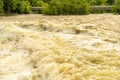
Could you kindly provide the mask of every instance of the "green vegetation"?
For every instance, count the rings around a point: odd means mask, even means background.
[[[107,4],[106,1],[107,0],[90,0],[89,3],[90,1],[90,5],[103,5]]]
[[[120,14],[120,0],[116,0],[115,3],[113,10],[114,13],[116,14]]]
[[[26,13],[31,13],[31,6],[29,2],[27,1],[20,1],[17,5],[15,12],[16,10],[16,12],[21,14],[25,13],[28,14]]]
[[[3,5],[3,1],[0,0],[0,15],[3,15],[4,13]]]
[[[70,14],[68,15],[73,14],[88,14],[89,12],[89,5],[86,1],[82,0],[77,1],[79,0],[74,1],[76,0],[68,0],[70,1],[65,0],[61,0],[55,1],[57,0],[54,0],[50,1],[48,6],[42,11],[46,13],[43,14],[55,15],[64,14]]]
[[[2,13],[3,15],[4,11],[6,13],[12,13],[25,14],[32,13],[32,11],[31,7],[43,7],[42,11],[38,11],[37,13],[40,13],[50,15],[62,15],[60,14],[67,15],[75,15],[73,14],[80,15],[92,13],[97,13],[110,12],[112,11],[90,11],[90,6],[104,6],[109,5],[114,6],[113,11],[115,13],[119,13],[120,15],[120,0],[0,0],[0,14]]]
[[[108,0],[106,1],[107,5],[113,5],[115,1],[116,0]]]
[[[4,9],[6,13],[30,13],[31,11],[31,5],[29,1],[25,0],[26,1],[22,0],[3,0],[4,5]]]

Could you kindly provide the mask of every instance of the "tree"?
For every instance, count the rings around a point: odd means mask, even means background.
[[[89,1],[90,5],[105,5],[106,4],[106,0],[93,0]]]
[[[38,0],[29,0],[29,1],[31,5],[32,6],[36,6],[36,4]]]
[[[36,3],[36,6],[41,7],[45,4],[44,3],[42,0],[38,0]]]
[[[24,14],[31,13],[31,6],[29,2],[30,1],[20,1],[17,5],[16,12],[20,13],[21,14],[26,13]]]
[[[108,0],[105,2],[109,5],[113,5],[115,1],[116,0]]]
[[[45,8],[48,9],[44,11],[46,15],[47,14],[56,15],[56,14],[60,15],[58,14],[67,14],[65,15],[72,14],[89,14],[89,5],[87,1],[85,0],[53,0],[49,2],[47,7]]]
[[[18,1],[19,0],[3,0],[4,6],[5,13],[6,12],[10,13],[8,12],[13,12],[14,13],[16,9]]]
[[[3,7],[3,1],[0,0],[0,14],[1,16],[4,12]]]
[[[29,1],[31,5],[32,6],[36,6],[34,7],[38,6],[41,7],[42,6],[46,3],[50,1],[51,0],[29,0]]]
[[[19,2],[17,5],[16,12],[21,14],[24,13],[25,6],[23,6],[25,5],[21,3],[23,2]]]
[[[116,14],[120,14],[120,0],[115,0],[114,9],[113,7],[113,12]]]
[[[78,8],[78,14],[82,15],[85,14],[89,14],[90,9],[89,8],[89,4],[84,0],[82,0],[80,1],[75,4],[79,3],[80,4]]]
[[[54,7],[51,7],[51,11],[50,14],[53,15],[57,15],[57,10],[56,6],[52,6]]]
[[[44,0],[42,1],[47,3],[51,1],[52,0]]]

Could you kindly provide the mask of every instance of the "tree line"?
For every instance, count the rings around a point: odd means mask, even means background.
[[[79,15],[88,14],[92,12],[92,13],[96,13],[97,12],[90,11],[90,6],[99,5],[99,6],[102,5],[109,5],[114,6],[113,10],[111,10],[115,13],[119,13],[120,15],[120,0],[0,0],[0,14],[9,13],[27,14],[32,13],[32,11],[31,7],[43,7],[42,11],[37,13],[40,13],[50,15],[61,15],[59,14],[71,15],[75,14]]]

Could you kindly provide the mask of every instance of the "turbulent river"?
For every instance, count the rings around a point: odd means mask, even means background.
[[[23,15],[9,16],[4,17],[4,16],[0,17],[0,80],[120,80],[120,15],[106,14],[95,14],[80,16],[47,16],[35,14],[31,14],[27,15]]]

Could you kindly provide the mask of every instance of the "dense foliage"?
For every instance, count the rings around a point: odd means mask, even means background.
[[[90,4],[93,5],[105,5],[106,4],[106,0],[90,0]]]
[[[29,2],[30,1],[22,1],[18,2],[15,12],[16,11],[18,13],[22,14],[23,13],[30,13],[31,11],[31,6]]]
[[[0,0],[0,13],[18,13],[23,14],[32,13],[32,11],[31,7],[43,7],[42,11],[36,12],[39,13],[40,13],[52,15],[68,14],[70,15],[73,14],[71,15],[76,14],[78,15],[81,14],[79,15],[84,14],[89,14],[90,12],[90,7],[88,6],[94,6],[99,5],[99,6],[103,5],[101,6],[108,5],[112,5],[114,6],[113,11],[116,13],[120,13],[120,0]],[[98,11],[98,13],[105,12],[103,11]],[[91,12],[95,13],[97,12],[93,11]]]
[[[6,13],[30,13],[31,11],[31,5],[29,1],[25,0],[3,0],[4,5],[4,9]]]
[[[3,1],[0,1],[0,14],[1,16],[4,12],[3,5]]]
[[[46,8],[48,9],[44,9],[44,14],[51,14],[52,16],[52,14],[56,15],[63,14],[88,14],[89,12],[89,4],[84,0],[75,0],[77,1],[73,0],[59,0],[55,1],[57,0],[54,0],[50,1],[48,6]]]
[[[113,8],[114,13],[119,14],[120,14],[120,0],[116,0],[115,2],[114,9]]]

